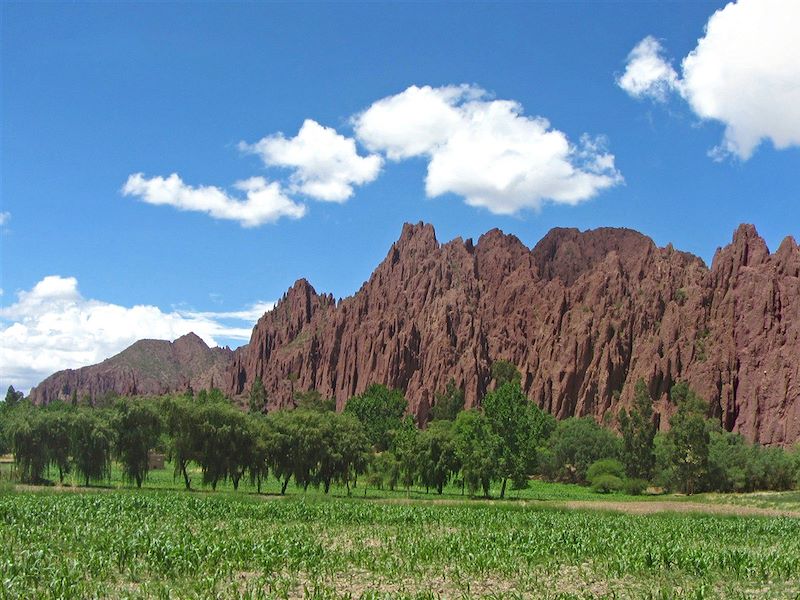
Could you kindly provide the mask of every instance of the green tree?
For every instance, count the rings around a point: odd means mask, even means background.
[[[532,439],[533,423],[531,405],[522,391],[518,381],[512,380],[504,383],[494,391],[488,393],[483,400],[482,409],[494,434],[501,440],[498,459],[499,476],[502,482],[500,496],[504,498],[508,480],[520,481],[534,469],[535,461],[536,440]]]
[[[54,466],[59,472],[59,482],[63,484],[65,474],[69,473],[71,468],[70,459],[71,443],[72,413],[66,407],[51,405],[44,410],[44,416],[46,432],[46,441],[49,466]]]
[[[250,390],[248,402],[249,409],[251,413],[265,413],[267,409],[267,394],[261,378],[258,375],[254,380]]]
[[[622,456],[628,477],[649,480],[653,477],[655,462],[654,440],[657,430],[656,423],[653,417],[653,403],[644,380],[639,378],[635,385],[633,405],[629,414],[623,407],[619,414],[619,422],[623,440]]]
[[[670,394],[673,401],[677,403],[677,412],[671,417],[668,437],[670,441],[671,459],[675,475],[682,492],[692,495],[708,471],[710,436],[710,429],[706,420],[707,406],[685,383],[681,382],[674,385]]]
[[[5,398],[5,407],[9,409],[13,409],[23,400],[24,396],[23,392],[16,391],[13,385],[9,385]]]
[[[295,407],[300,410],[309,410],[319,412],[332,412],[336,410],[336,404],[335,399],[325,398],[316,390],[312,389],[304,392],[299,391],[294,394]]]
[[[198,416],[198,406],[201,401],[198,393],[198,400],[194,400],[191,395],[179,395],[168,398],[162,405],[162,409],[169,440],[168,454],[174,466],[174,478],[181,474],[184,481],[185,489],[191,489],[191,480],[188,469],[189,464],[197,459],[200,443],[200,430]]]
[[[407,403],[400,390],[391,390],[384,385],[372,384],[363,394],[350,398],[345,407],[344,412],[355,416],[362,424],[370,444],[378,451],[384,451],[390,447],[393,432],[399,429],[402,423],[403,416],[407,408]]]
[[[445,391],[435,395],[435,402],[431,408],[430,413],[430,417],[431,421],[443,420],[454,421],[457,416],[464,408],[465,402],[464,391],[456,385],[455,379],[451,378],[448,382]]]
[[[461,470],[464,483],[470,493],[474,495],[479,489],[483,491],[484,498],[489,496],[491,482],[500,476],[498,456],[500,451],[501,440],[494,433],[486,417],[475,409],[460,412],[454,424],[454,431],[456,454],[461,465]]]
[[[44,474],[49,462],[47,431],[47,424],[42,412],[29,406],[26,410],[17,411],[9,425],[9,435],[19,475],[21,482],[36,483],[43,481]]]
[[[318,416],[319,442],[317,447],[318,461],[314,478],[316,484],[322,484],[325,494],[329,493],[331,483],[336,481],[346,486],[348,497],[351,492],[350,485],[358,475],[364,472],[369,451],[369,444],[361,424],[353,415],[330,412],[321,413],[315,412]]]
[[[123,478],[127,481],[136,484],[137,488],[141,487],[149,472],[149,453],[158,443],[162,428],[162,422],[156,409],[151,403],[141,400],[137,401],[122,399],[116,402],[112,424],[115,434],[115,454],[122,466]]]
[[[400,427],[396,429],[392,444],[392,451],[399,464],[400,474],[400,482],[408,492],[419,476],[420,462],[422,451],[420,444],[420,431],[415,425],[412,418],[408,415],[402,422]]]
[[[492,378],[494,379],[496,389],[501,387],[506,383],[515,383],[519,384],[521,381],[521,374],[514,364],[505,360],[498,360],[493,363],[491,369]]]
[[[608,458],[617,458],[620,454],[620,440],[610,431],[603,428],[591,417],[576,418],[572,417],[559,422],[548,442],[549,460],[545,474],[552,478],[575,483],[585,483],[588,467],[597,460]]]
[[[460,467],[456,452],[454,425],[450,420],[440,419],[429,424],[427,428],[420,433],[419,447],[421,452],[419,456],[421,483],[426,487],[426,493],[429,488],[435,488],[438,494],[442,494],[444,487],[453,475],[459,471]]]
[[[258,414],[249,419],[249,425],[251,432],[252,446],[250,450],[250,463],[248,467],[249,478],[252,484],[256,485],[258,494],[261,494],[262,482],[268,478],[270,465],[274,459],[275,445],[275,435],[271,425],[271,421]]]
[[[87,408],[81,408],[76,413],[72,421],[71,446],[71,451],[76,472],[83,478],[86,486],[92,481],[97,481],[110,478],[111,470],[111,454],[114,442],[114,434],[104,414],[95,409]]]
[[[215,489],[219,482],[231,479],[234,489],[237,490],[240,480],[252,462],[250,453],[253,446],[252,431],[248,424],[248,416],[227,403],[211,401],[200,407],[198,415],[199,433],[196,460],[200,466],[203,474],[203,482]]]

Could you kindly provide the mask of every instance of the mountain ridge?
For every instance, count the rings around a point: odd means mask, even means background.
[[[599,420],[614,418],[618,409],[631,401],[635,379],[645,378],[663,425],[674,410],[667,393],[674,381],[685,380],[710,402],[710,411],[724,426],[760,443],[784,445],[800,440],[800,251],[791,235],[771,254],[753,225],[739,225],[729,245],[717,249],[710,267],[697,257],[668,246],[660,248],[648,237],[631,229],[603,228],[584,231],[568,228],[552,229],[532,248],[494,228],[474,242],[459,238],[440,244],[430,223],[404,224],[399,238],[357,293],[336,302],[331,294],[318,294],[306,279],[298,279],[279,302],[256,323],[249,343],[234,351],[218,385],[229,395],[245,395],[256,376],[262,378],[272,408],[291,405],[293,392],[313,388],[336,400],[338,407],[373,382],[403,389],[413,412],[424,421],[435,394],[452,378],[464,389],[468,407],[477,404],[490,385],[491,362],[508,359],[521,370],[523,388],[532,400],[558,417],[589,415]]]

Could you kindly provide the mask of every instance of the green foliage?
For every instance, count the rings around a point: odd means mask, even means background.
[[[257,376],[252,383],[248,398],[248,408],[251,413],[265,413],[267,409],[267,394],[261,378]]]
[[[435,402],[430,411],[430,420],[434,421],[439,420],[443,420],[454,421],[457,416],[464,408],[465,400],[464,395],[464,391],[456,385],[455,379],[451,378],[448,382],[445,391],[435,395]]]
[[[401,427],[403,416],[407,408],[407,403],[400,390],[391,390],[384,385],[373,384],[362,394],[349,399],[345,407],[344,412],[355,416],[363,426],[370,444],[378,451],[383,451],[390,447],[393,432]]]
[[[539,441],[533,437],[534,429],[533,409],[517,381],[509,381],[485,396],[482,405],[483,412],[494,435],[500,439],[498,462],[499,475],[502,480],[501,497],[504,497],[507,480],[519,481],[534,470],[536,457],[535,452]]]
[[[591,489],[597,493],[607,493],[616,492],[622,490],[624,486],[624,481],[619,477],[609,474],[604,474],[597,477],[591,484]]]
[[[320,412],[334,412],[336,409],[336,403],[334,399],[329,398],[325,398],[316,390],[312,389],[304,392],[299,391],[294,393],[295,407],[300,410],[308,410]]]
[[[420,434],[411,417],[406,417],[396,431],[392,443],[392,452],[398,461],[400,480],[400,484],[408,491],[418,478],[421,463],[422,453]]]
[[[253,446],[252,433],[247,416],[237,409],[226,403],[210,401],[198,407],[196,439],[195,447],[196,451],[195,459],[201,468],[204,483],[209,484],[215,489],[219,481],[231,479],[234,489],[238,489],[239,482],[251,462],[250,452]]]
[[[350,484],[355,481],[356,477],[365,471],[369,449],[369,444],[360,422],[353,415],[328,412],[321,413],[317,412],[318,418],[319,437],[318,460],[313,480],[316,485],[323,485],[325,493],[329,493],[331,482],[336,481],[345,485],[349,496],[351,491]]]
[[[475,494],[479,489],[483,491],[484,497],[488,497],[491,482],[500,477],[500,467],[499,454],[502,441],[493,431],[488,419],[481,413],[475,410],[469,410],[460,412],[454,424],[456,455],[461,465],[462,475],[465,485],[471,494]]]
[[[453,422],[446,420],[435,420],[420,434],[418,447],[420,451],[419,458],[420,482],[427,489],[432,488],[436,490],[438,494],[442,494],[444,487],[453,476],[459,471],[460,465],[457,457]]]
[[[199,432],[199,422],[197,406],[200,400],[195,401],[190,395],[168,397],[161,406],[167,432],[170,440],[168,453],[174,465],[174,476],[182,475],[186,490],[191,489],[191,479],[188,468],[190,462],[197,460],[200,445]]]
[[[71,471],[71,433],[73,425],[72,420],[72,411],[63,406],[51,405],[43,413],[46,432],[46,441],[48,465],[56,468],[59,475],[59,482],[63,484],[65,475]]]
[[[45,416],[41,411],[30,408],[14,415],[14,419],[9,425],[9,435],[12,449],[14,453],[20,478],[23,482],[36,483],[42,481],[49,461],[48,451],[47,424]]]
[[[710,428],[705,417],[708,406],[684,383],[676,383],[671,390],[671,399],[677,403],[677,412],[670,420],[670,430],[668,434],[670,457],[677,483],[684,493],[691,494],[695,492],[708,472],[708,467],[710,436]]]
[[[492,378],[495,382],[495,388],[497,389],[508,383],[514,383],[519,384],[521,381],[521,375],[517,367],[510,362],[505,360],[497,360],[492,364],[491,371]]]
[[[621,480],[625,478],[625,468],[621,462],[615,459],[602,459],[595,462],[588,468],[586,477],[590,484],[592,484],[599,478],[607,475],[611,475],[620,479]]]
[[[630,414],[624,409],[619,413],[619,422],[623,440],[622,455],[627,475],[634,478],[647,479],[652,478],[655,466],[654,438],[657,430],[656,423],[653,417],[653,401],[649,394],[644,379],[639,379],[635,385],[634,399]]]
[[[76,472],[84,479],[85,485],[89,485],[90,481],[97,481],[110,478],[111,460],[111,454],[114,443],[114,434],[109,424],[105,414],[98,410],[84,407],[77,410],[72,422],[71,445],[71,451]]]
[[[14,409],[22,401],[24,397],[24,392],[16,391],[12,384],[10,385],[7,390],[4,401],[4,407],[8,409]]]
[[[633,496],[638,496],[645,492],[648,487],[648,483],[646,480],[635,478],[629,478],[624,480],[623,487],[623,491],[627,494]]]
[[[162,428],[161,418],[152,403],[142,400],[136,400],[121,399],[115,406],[112,424],[115,434],[115,454],[123,467],[124,478],[130,482],[134,482],[139,489],[149,473],[149,452],[157,445]]]
[[[592,463],[603,458],[617,458],[620,454],[621,444],[619,438],[599,425],[590,416],[581,418],[568,418],[558,423],[549,441],[549,453],[546,461],[541,463],[545,475],[552,479],[570,482],[582,483],[586,481],[587,470]]]

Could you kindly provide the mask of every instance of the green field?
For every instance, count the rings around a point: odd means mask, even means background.
[[[101,490],[69,492],[0,492],[0,598],[127,598],[150,597],[175,598],[396,598],[796,598],[800,597],[800,518],[661,513],[644,516],[599,511],[561,510],[549,504],[450,500],[446,503],[292,495],[287,498],[223,492],[212,494],[165,490]]]
[[[507,498],[511,500],[599,500],[608,499],[607,495],[594,493],[589,487],[572,484],[545,482],[538,480],[531,480],[527,488],[520,490],[508,489]],[[413,486],[408,490],[399,485],[393,492],[387,488],[379,489],[365,487],[363,477],[358,483],[358,487],[352,490],[352,496],[380,499],[427,499],[438,498],[461,500],[466,499],[460,487],[451,484],[446,487],[441,497],[433,491],[426,492],[424,488]],[[182,476],[174,477],[172,465],[168,462],[165,469],[150,471],[143,489],[184,491]],[[92,489],[131,489],[131,485],[123,480],[121,470],[116,463],[112,465],[110,480],[93,484]],[[191,466],[189,470],[192,478],[192,488],[197,491],[212,492],[211,487],[202,485],[202,475],[199,467]],[[297,495],[316,497],[323,496],[323,492],[311,486],[306,491],[290,483],[287,493],[292,496]],[[266,495],[278,495],[280,491],[280,483],[273,476],[262,483],[262,493]],[[236,494],[243,495],[256,494],[256,486],[244,477]],[[83,482],[73,473],[66,476],[64,486],[71,488],[82,488]],[[0,481],[12,480],[11,474],[12,464],[0,462]],[[342,486],[333,485],[330,492],[332,497],[345,497],[348,491]],[[220,492],[234,492],[232,484],[228,481],[221,481],[216,488]],[[621,493],[613,494],[614,500],[640,500],[644,497],[627,496]],[[499,496],[499,483],[495,483],[492,488],[493,496]],[[57,473],[52,472],[48,475],[57,480]]]

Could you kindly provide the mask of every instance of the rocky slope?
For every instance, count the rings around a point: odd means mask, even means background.
[[[514,237],[493,229],[475,243],[458,239],[440,245],[431,225],[406,225],[385,259],[356,294],[336,303],[331,295],[319,295],[306,280],[297,281],[275,308],[257,322],[249,344],[236,351],[222,388],[233,395],[246,393],[257,375],[263,379],[273,408],[290,404],[293,391],[314,388],[342,404],[374,381],[403,389],[413,411],[424,419],[437,391],[452,377],[465,389],[468,406],[478,403],[490,384],[490,364],[497,359],[511,360],[522,373],[523,388],[535,402],[560,418],[583,414],[613,421],[619,407],[630,401],[636,379],[645,378],[664,423],[674,409],[667,395],[673,382],[684,379],[711,403],[711,412],[728,428],[764,444],[788,444],[800,439],[800,249],[789,237],[773,255],[751,225],[739,226],[730,245],[717,251],[710,270],[699,258],[667,247],[659,248],[648,238],[631,230],[607,228],[584,232],[572,229],[554,229],[531,250]]]
[[[785,445],[800,440],[800,249],[789,236],[772,255],[752,225],[740,225],[729,245],[717,251],[710,269],[698,257],[667,247],[659,248],[648,238],[632,230],[605,228],[583,232],[573,229],[553,229],[531,250],[514,237],[493,229],[475,243],[459,238],[440,245],[430,224],[404,225],[400,238],[358,293],[337,303],[331,295],[318,294],[306,280],[298,280],[271,312],[264,314],[253,329],[250,343],[234,352],[209,348],[193,334],[171,343],[146,339],[97,366],[54,374],[30,392],[35,401],[46,402],[77,390],[79,395],[157,393],[216,385],[233,396],[246,394],[257,375],[265,382],[271,408],[290,405],[294,391],[314,388],[343,406],[348,398],[376,382],[403,389],[413,411],[424,420],[435,395],[452,376],[464,389],[468,406],[477,404],[490,386],[490,364],[499,358],[511,361],[521,371],[523,388],[532,400],[560,418],[583,414],[613,423],[619,408],[630,402],[636,379],[645,378],[664,426],[674,410],[667,393],[675,381],[685,380],[710,402],[710,411],[726,427],[760,443]]]
[[[198,390],[220,385],[234,353],[229,348],[210,348],[195,333],[189,333],[172,342],[161,340],[140,340],[118,354],[98,364],[74,370],[66,370],[58,372],[44,380],[29,393],[33,403],[47,403],[58,399],[69,400],[74,391],[78,398],[89,397],[98,398],[108,393],[123,395],[150,394],[159,394],[191,388]]]

